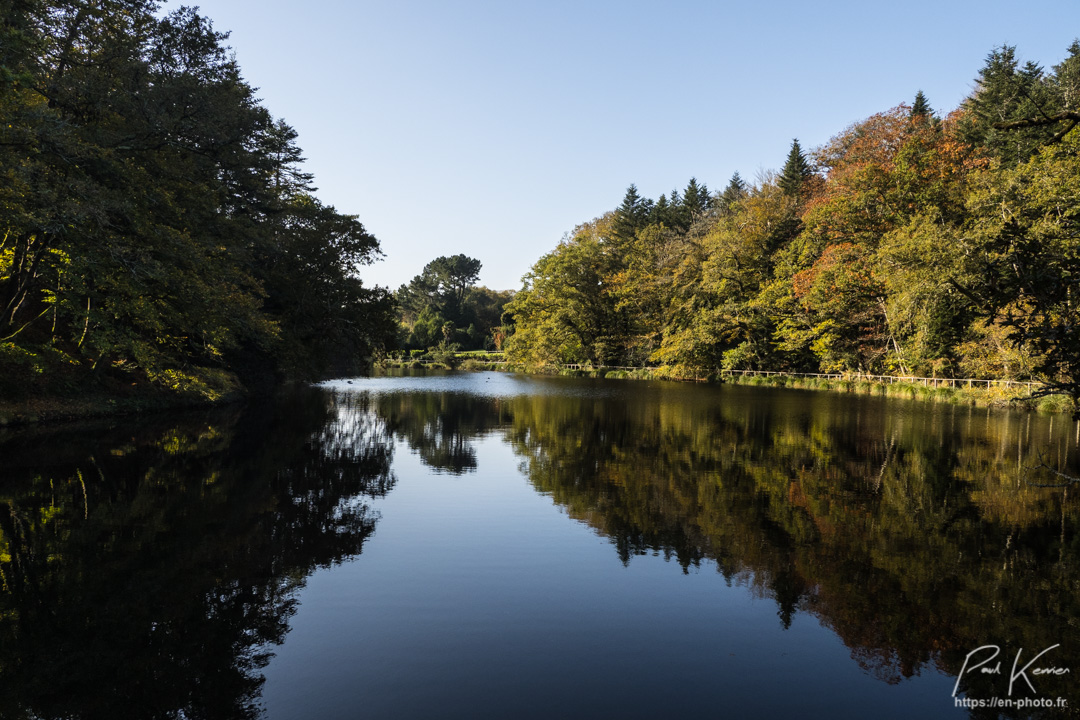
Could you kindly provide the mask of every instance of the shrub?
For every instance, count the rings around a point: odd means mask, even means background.
[[[1052,394],[1038,399],[1037,404],[1037,410],[1041,412],[1057,413],[1062,412],[1073,412],[1075,408],[1073,401],[1067,396],[1063,394]]]

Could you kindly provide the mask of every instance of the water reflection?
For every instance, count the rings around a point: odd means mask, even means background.
[[[426,382],[390,379],[301,393],[266,407],[191,416],[174,422],[26,433],[0,442],[3,476],[0,492],[0,717],[257,717],[263,667],[287,632],[299,589],[311,572],[359,554],[380,520],[370,501],[393,490],[394,443],[404,443],[436,474],[482,473],[476,446],[482,437],[506,442],[530,485],[613,544],[612,562],[631,563],[646,554],[670,559],[672,575],[713,570],[775,603],[777,627],[788,628],[799,614],[812,616],[840,637],[859,666],[883,681],[895,684],[933,667],[957,675],[968,652],[989,642],[1003,646],[1009,664],[1017,648],[1042,649],[1061,642],[1053,664],[1080,670],[1074,623],[1080,615],[1077,489],[1043,488],[1057,470],[1078,474],[1077,426],[1064,419],[820,394],[646,383],[519,379],[475,374]],[[999,678],[969,675],[964,686],[972,697],[1003,695]],[[1075,678],[1040,680],[1040,694],[1068,697]]]
[[[1054,654],[1055,665],[1080,669],[1080,648],[1072,641],[1080,612],[1076,489],[1039,487],[1056,479],[1050,469],[1078,474],[1076,426],[1063,418],[830,395],[729,387],[721,394],[684,386],[639,385],[616,398],[579,391],[482,399],[453,394],[439,396],[436,411],[432,398],[399,392],[379,395],[373,406],[393,427],[418,429],[402,434],[422,455],[432,428],[453,428],[453,446],[468,454],[470,438],[498,427],[523,461],[522,468],[535,488],[611,541],[623,564],[637,555],[662,554],[688,572],[708,561],[730,581],[742,581],[776,602],[778,621],[787,628],[796,612],[811,613],[836,632],[863,669],[892,684],[932,666],[956,675],[969,651],[991,642],[1014,652],[1064,643]],[[968,675],[964,687],[974,696],[1004,695],[999,678]],[[1059,680],[1042,684],[1063,691],[1075,685]]]
[[[500,425],[509,417],[501,411],[502,404],[497,400],[466,393],[434,392],[397,392],[374,395],[373,407],[379,418],[396,438],[406,441],[411,449],[419,455],[425,465],[437,471],[458,475],[477,469],[476,453],[470,440]],[[339,397],[350,397],[347,393]]]
[[[4,472],[0,493],[0,716],[60,718],[255,717],[262,676],[272,645],[283,641],[294,608],[295,594],[313,568],[333,564],[358,553],[378,521],[365,499],[385,494],[393,485],[392,448],[385,425],[366,410],[364,398],[345,398],[343,409],[322,393],[305,393],[269,407],[205,414],[166,424],[97,426],[82,432],[25,433],[2,444]]]

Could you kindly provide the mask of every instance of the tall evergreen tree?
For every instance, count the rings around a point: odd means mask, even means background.
[[[1068,49],[1069,56],[1061,63],[1054,67],[1054,76],[1053,81],[1056,87],[1064,111],[1080,112],[1080,40],[1074,40]],[[1076,123],[1078,118],[1072,118],[1072,128]]]
[[[296,142],[298,132],[282,119],[276,119],[265,132],[262,139],[263,149],[271,166],[270,187],[279,200],[284,200],[299,194],[313,192],[318,189],[312,186],[313,174],[302,170],[300,166],[306,160]]]
[[[747,187],[745,183],[737,170],[731,178],[728,185],[719,197],[719,205],[722,212],[727,212],[731,211],[734,205],[745,197],[747,193]]]
[[[917,93],[913,104],[911,110],[910,114],[912,118],[921,117],[932,117],[933,111],[921,89]]]
[[[786,162],[778,181],[779,186],[786,195],[797,196],[808,178],[812,175],[813,171],[802,150],[797,137],[793,142]]]
[[[683,194],[683,205],[688,215],[689,220],[691,224],[696,220],[704,215],[708,207],[709,201],[709,195],[707,186],[703,183],[699,185],[696,178],[691,178]]]
[[[631,240],[639,229],[647,223],[650,213],[652,203],[640,196],[635,184],[631,184],[627,189],[622,204],[615,211],[613,230],[613,235],[622,240]]]
[[[1058,140],[1074,127],[1080,115],[1060,114],[1061,100],[1054,83],[1046,78],[1043,69],[1030,61],[1021,67],[1014,46],[1003,46],[991,52],[978,76],[976,92],[964,103],[968,113],[962,129],[963,137],[974,145],[986,147],[1008,167],[1024,162],[1045,143]]]
[[[671,210],[666,195],[661,194],[652,209],[650,223],[658,225],[671,225]]]

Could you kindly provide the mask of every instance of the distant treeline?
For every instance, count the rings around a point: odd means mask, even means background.
[[[402,350],[416,351],[435,350],[450,352],[458,350],[499,350],[502,343],[501,317],[505,306],[513,297],[513,291],[495,291],[483,286],[476,286],[482,264],[480,260],[459,254],[436,258],[427,264],[421,273],[398,289],[394,297],[398,305],[398,347]]]
[[[385,289],[364,287],[355,272],[379,256],[379,244],[356,218],[322,204],[313,195],[312,176],[302,171],[296,131],[261,105],[212,23],[187,7],[163,16],[150,0],[55,1],[16,0],[4,4],[0,31],[0,397],[153,386],[211,399],[242,385],[261,385],[282,377],[308,377],[349,370],[394,336],[393,300]]]
[[[764,173],[750,184],[736,173],[722,192],[714,193],[696,181],[654,201],[640,196],[632,184],[618,208],[582,225],[535,264],[504,316],[509,359],[534,366],[567,363],[660,366],[672,376],[698,376],[729,368],[1043,380],[1076,399],[1080,371],[1080,132],[1072,132],[1080,122],[1080,43],[1073,43],[1065,60],[1048,71],[1032,63],[1021,64],[1012,46],[993,50],[978,76],[975,91],[955,112],[936,113],[920,90],[911,105],[901,105],[850,126],[823,146],[805,153],[796,139],[781,173]]]

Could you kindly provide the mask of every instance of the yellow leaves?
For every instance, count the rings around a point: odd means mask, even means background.
[[[60,506],[56,505],[51,505],[49,506],[39,508],[38,517],[38,523],[42,526],[46,526],[59,518],[62,514],[62,510]]]
[[[217,400],[225,396],[239,393],[241,389],[238,379],[230,372],[217,368],[208,368],[198,367],[182,371],[174,369],[148,370],[147,375],[152,382],[183,396],[188,396],[209,401]]]

